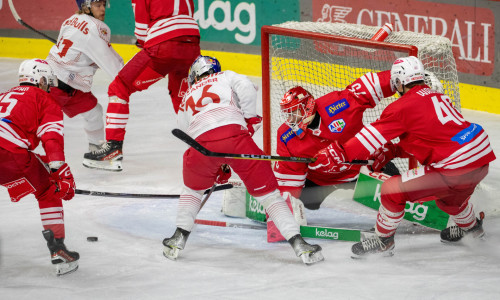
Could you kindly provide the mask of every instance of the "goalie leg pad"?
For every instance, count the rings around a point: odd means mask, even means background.
[[[224,190],[223,199],[222,213],[227,216],[231,217],[246,218],[246,189],[241,181],[237,182],[233,181],[228,182],[234,185],[232,189]]]

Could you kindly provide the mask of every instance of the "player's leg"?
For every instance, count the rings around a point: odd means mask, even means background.
[[[239,176],[247,188],[248,192],[258,201],[263,205],[270,218],[274,223],[279,231],[292,246],[297,256],[301,258],[304,263],[309,264],[315,263],[324,259],[321,253],[321,247],[317,245],[311,245],[305,242],[300,234],[300,229],[287,204],[279,192],[277,182],[269,162],[256,160],[245,160],[227,159],[227,162]],[[215,151],[227,151],[235,153],[264,154],[245,130],[240,133],[225,140],[217,145],[211,143],[204,145]]]
[[[0,183],[4,183],[17,181],[17,185],[10,185],[9,192],[11,195],[27,195],[27,193],[33,193],[38,201],[42,225],[44,229],[43,234],[46,240],[51,256],[51,261],[56,266],[56,275],[63,275],[75,271],[78,267],[79,254],[76,252],[68,251],[64,244],[65,233],[62,200],[54,197],[56,188],[54,184],[50,182],[50,175],[48,171],[45,167],[34,154],[30,152],[15,154],[11,153],[0,148]],[[19,201],[20,197],[13,197],[14,201]]]
[[[184,249],[188,237],[194,226],[196,217],[200,209],[204,191],[211,186],[212,186],[215,180],[215,174],[222,163],[221,159],[207,157],[190,147],[184,154],[183,159],[183,175],[184,187],[181,193],[177,209],[176,226],[176,230],[172,236],[163,240],[164,250],[163,249],[164,256],[175,261],[179,254],[179,251]]]
[[[477,218],[472,205],[469,200],[479,182],[487,175],[489,166],[487,165],[468,173],[460,176],[445,176],[444,179],[452,190],[449,196],[442,197],[436,201],[437,206],[442,210],[450,215],[451,219],[457,224],[441,231],[441,242],[458,242],[465,236],[469,235],[475,238],[481,238],[485,235],[481,220],[484,216],[480,213],[480,218]]]

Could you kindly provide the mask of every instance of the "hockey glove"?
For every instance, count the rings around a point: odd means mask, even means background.
[[[248,131],[251,137],[252,136],[253,136],[256,131],[262,126],[262,117],[257,115],[257,116],[250,118],[245,118],[245,120],[247,124]]]
[[[56,170],[52,170],[51,176],[51,180],[57,187],[55,192],[56,196],[64,200],[71,200],[74,196],[76,187],[75,183],[74,178],[68,165],[65,162],[60,168]]]
[[[396,157],[400,157],[401,155],[401,150],[399,146],[395,145],[391,142],[388,143],[382,147],[376,150],[371,157],[374,161],[372,168],[374,172],[380,172],[384,167],[389,162]]]
[[[345,152],[341,145],[336,141],[327,147],[321,150],[315,155],[316,161],[308,165],[309,169],[318,171],[324,173],[332,174],[333,173],[338,173],[345,170],[350,167],[341,163],[346,162],[346,158]]]
[[[215,180],[216,184],[226,184],[231,176],[231,169],[227,164],[223,164],[219,169],[216,175],[216,179]]]

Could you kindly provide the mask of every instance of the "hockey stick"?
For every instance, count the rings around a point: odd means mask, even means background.
[[[213,152],[207,149],[201,145],[183,131],[179,129],[173,129],[172,134],[205,156],[222,157],[240,159],[264,160],[269,161],[287,161],[305,163],[311,163],[315,161],[315,158],[295,157],[273,156],[269,155],[247,154],[237,154],[225,153]]]
[[[181,195],[169,194],[150,194],[128,193],[119,193],[109,192],[95,191],[75,189],[75,194],[87,195],[94,196],[111,197],[130,198],[179,198]],[[231,184],[225,184],[219,185],[214,187],[213,191],[217,191],[229,189],[234,186]],[[205,194],[211,193],[212,188],[205,191]]]
[[[342,164],[359,165],[373,165],[374,161],[375,160],[353,160],[349,162],[345,162]]]
[[[337,240],[359,242],[361,239],[374,234],[373,232],[355,229],[350,229],[326,227],[318,225],[309,225],[307,226],[300,226],[300,231],[302,236],[308,238],[315,238]],[[219,221],[196,219],[195,222],[197,224],[210,226],[227,227],[249,229],[266,230],[268,226],[260,225],[255,225],[240,223],[235,223]]]
[[[12,0],[8,0],[9,6],[12,14],[16,21],[23,26],[27,28],[44,37],[55,44],[57,43],[57,41],[51,37],[35,29],[31,26],[24,22],[20,17],[14,7]]]
[[[216,188],[216,184],[214,184],[209,190],[205,191],[206,196],[205,197],[201,203],[200,207],[198,212],[201,211],[201,210],[211,195],[215,189]]]

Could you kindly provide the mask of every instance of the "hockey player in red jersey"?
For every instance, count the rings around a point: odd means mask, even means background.
[[[106,114],[106,142],[99,150],[84,154],[84,165],[88,167],[116,171],[121,171],[123,158],[122,147],[129,115],[129,98],[132,93],[144,90],[156,82],[168,75],[168,89],[175,112],[177,112],[187,85],[184,80],[191,64],[200,53],[200,37],[198,25],[193,18],[194,9],[193,0],[133,0],[135,19],[135,34],[137,38],[137,45],[142,49],[129,61],[110,85],[108,91],[109,101]]]
[[[287,91],[280,102],[281,111],[284,123],[277,131],[277,154],[281,156],[311,157],[334,141],[344,142],[355,135],[363,126],[362,118],[365,110],[376,106],[383,98],[392,96],[395,92],[390,86],[390,70],[377,73],[367,73],[341,91],[334,91],[315,100],[313,96],[302,87],[295,87]],[[360,166],[350,165],[340,165],[335,168],[326,167],[322,165],[315,165],[282,161],[277,161],[274,166],[274,172],[279,184],[279,188],[294,213],[299,224],[306,225],[303,205],[309,209],[318,209],[321,203],[329,194],[338,189],[354,189],[354,182],[358,177]],[[272,222],[268,222],[268,241],[272,242],[284,240]],[[393,166],[392,170],[398,170]]]
[[[63,115],[60,108],[48,93],[50,87],[57,86],[57,80],[52,70],[46,61],[40,59],[24,60],[19,69],[19,85],[0,95],[0,184],[7,188],[12,201],[16,202],[29,194],[33,194],[38,201],[42,223],[44,229],[43,234],[48,246],[51,256],[52,263],[56,265],[56,274],[60,275],[75,271],[78,267],[79,253],[66,250],[64,243],[65,233],[62,200],[71,200],[75,193],[75,183],[69,167],[65,162],[63,132]],[[45,152],[45,159],[50,169],[41,161],[40,157],[32,152],[41,143]]]
[[[106,1],[92,0],[76,0],[79,11],[67,19],[62,23],[57,43],[50,50],[47,60],[58,79],[58,86],[51,89],[51,95],[61,107],[63,111],[68,117],[72,118],[78,115],[84,118],[84,129],[87,136],[90,151],[99,149],[105,140],[103,110],[97,99],[91,92],[94,74],[99,68],[106,72],[111,78],[115,77],[123,66],[123,60],[110,44],[111,33],[109,28],[104,22],[106,7]]]
[[[179,108],[178,126],[198,142],[212,151],[231,153],[263,154],[262,150],[256,145],[252,138],[257,126],[261,124],[261,118],[256,113],[257,92],[255,87],[247,77],[231,71],[222,71],[219,62],[214,57],[199,56],[190,69],[188,79],[190,86]],[[183,172],[184,188],[180,197],[176,222],[177,228],[172,237],[164,240],[164,253],[167,258],[176,259],[179,251],[183,249],[186,241],[194,225],[195,218],[199,211],[203,192],[227,174],[223,174],[221,166],[228,165],[237,173],[245,185],[249,193],[259,201],[276,224],[279,230],[292,246],[296,254],[307,265],[323,260],[320,246],[307,244],[302,238],[298,226],[280,193],[269,162],[258,160],[244,160],[219,157],[207,157],[190,147],[184,154],[183,163]]]
[[[483,236],[482,218],[476,218],[472,205],[469,200],[476,186],[487,175],[489,163],[495,159],[487,134],[480,125],[468,122],[453,106],[449,97],[428,87],[424,82],[424,67],[418,58],[411,56],[397,59],[391,69],[391,84],[402,97],[390,104],[383,112],[379,120],[365,127],[354,137],[342,144],[335,142],[324,149],[316,156],[318,160],[313,164],[322,164],[336,168],[346,162],[356,159],[366,159],[370,157],[374,159],[373,170],[378,171],[388,161],[395,157],[405,157],[414,156],[422,166],[401,175],[392,177],[383,183],[381,190],[381,203],[376,221],[375,235],[352,246],[353,257],[361,257],[372,254],[392,255],[394,250],[394,234],[404,215],[405,202],[420,202],[435,200],[438,207],[450,215],[456,225],[442,230],[440,239],[444,242],[456,242],[466,235],[478,238]],[[400,137],[400,142],[396,144],[390,143],[396,137]]]

